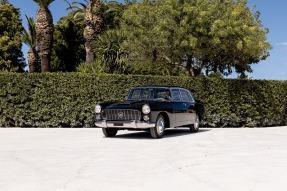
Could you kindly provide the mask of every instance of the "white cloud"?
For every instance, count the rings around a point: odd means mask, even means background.
[[[279,75],[281,76],[286,75],[286,72],[280,72]]]
[[[277,45],[287,46],[287,42],[281,42],[283,43],[278,43]]]

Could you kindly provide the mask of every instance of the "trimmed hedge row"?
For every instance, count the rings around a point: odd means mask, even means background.
[[[178,77],[115,75],[98,75],[78,73],[58,73],[30,74],[27,73],[23,74],[0,74],[0,127],[9,127],[13,126],[26,127],[93,127],[95,119],[94,114],[94,107],[97,102],[120,100],[124,100],[128,93],[131,87],[142,85],[163,85],[180,86],[188,89],[195,95],[196,99],[204,103],[205,111],[205,116],[201,125],[211,127],[249,127],[286,125],[287,103],[287,81],[246,80],[232,79],[221,79],[204,77],[200,78],[190,78]]]

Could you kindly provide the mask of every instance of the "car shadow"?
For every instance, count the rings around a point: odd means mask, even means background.
[[[210,129],[199,129],[199,131],[195,133],[194,132],[190,132],[190,130],[186,128],[177,128],[173,129],[169,129],[165,130],[165,135],[164,133],[163,139],[176,137],[183,136],[193,136],[199,133],[203,133],[212,130]],[[135,131],[124,131],[124,133],[123,134],[119,134],[114,137],[112,137],[110,138],[117,139],[117,138],[124,139],[150,139],[154,140],[151,136],[150,132],[148,131],[139,131],[141,132]]]

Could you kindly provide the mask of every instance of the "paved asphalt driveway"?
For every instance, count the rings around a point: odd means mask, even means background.
[[[94,191],[104,190],[111,191],[164,190],[179,191],[183,190],[190,191],[274,191],[287,190],[287,127],[274,128],[236,129],[232,128],[226,129],[217,129],[203,128],[197,133],[190,133],[185,129],[175,129],[167,130],[163,139],[156,140],[151,138],[148,132],[136,132],[120,131],[118,136],[114,138],[104,138],[101,129],[36,129],[4,128],[0,129],[0,191],[40,191],[45,190],[50,191],[73,190]]]

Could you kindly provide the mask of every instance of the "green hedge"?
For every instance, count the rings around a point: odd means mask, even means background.
[[[136,76],[114,75],[98,75],[78,73],[60,73],[26,74],[0,74],[0,127],[9,127],[13,126],[28,127],[93,127],[95,119],[94,114],[94,105],[98,102],[125,99],[131,87],[142,85],[165,85],[180,86],[191,90],[194,94],[196,99],[204,103],[205,111],[205,116],[202,122],[202,126],[215,127],[245,127],[285,125],[287,102],[287,81],[248,80],[207,78],[205,77],[199,78],[169,77],[155,76]]]

